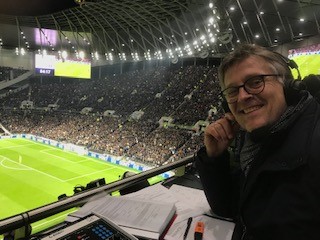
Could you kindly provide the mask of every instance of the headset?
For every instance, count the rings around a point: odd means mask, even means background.
[[[301,76],[297,63],[293,60],[288,58],[277,52],[272,52],[276,55],[284,62],[290,71],[294,69],[297,73],[298,74],[297,79],[285,79],[284,84],[284,92],[286,101],[288,105],[292,105],[297,103],[299,100],[299,95],[302,90],[306,90],[306,86],[304,82],[301,80]],[[222,95],[223,99],[221,106],[225,113],[230,112],[230,110],[227,102],[224,97]]]
[[[297,103],[299,101],[300,97],[299,98],[301,90],[306,90],[306,86],[304,82],[302,81],[300,72],[297,63],[293,60],[286,57],[279,53],[275,52],[274,52],[284,62],[285,62],[289,69],[289,70],[294,69],[297,73],[298,74],[297,79],[285,79],[284,84],[284,92],[286,101],[288,105],[293,105]]]
[[[280,60],[284,62],[290,72],[292,68],[296,70],[298,75],[297,79],[293,79],[293,77],[288,76],[284,81],[284,91],[285,99],[288,105],[292,105],[296,104],[299,100],[301,91],[306,89],[306,85],[301,79],[300,71],[299,71],[297,63],[293,60],[286,57],[279,53],[273,52],[278,56]],[[235,161],[240,161],[240,155],[243,144],[244,144],[245,134],[246,131],[240,129],[235,138],[233,142],[230,146],[232,150],[234,155]],[[261,136],[263,136],[267,128],[262,128],[255,131],[251,137],[257,139]],[[228,104],[223,95],[222,97],[223,99],[221,105],[225,113],[230,112]]]

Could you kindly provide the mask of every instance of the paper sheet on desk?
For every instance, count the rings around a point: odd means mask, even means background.
[[[143,230],[157,232],[163,231],[164,229],[173,217],[176,212],[176,208],[174,203],[167,203],[137,199],[128,196],[124,197],[115,197],[107,196],[104,201],[100,206],[92,211],[94,213],[99,213],[100,215],[108,217],[121,226],[130,227]]]
[[[194,231],[196,223],[200,221],[204,222],[204,229],[203,240],[231,240],[235,224],[231,222],[221,220],[206,216],[205,215],[193,218],[189,231],[187,238],[187,240],[194,240]],[[183,240],[183,236],[186,229],[187,224],[187,220],[178,223],[176,222],[173,223],[165,237],[165,240]]]
[[[169,190],[165,187],[160,184],[156,184],[138,191],[128,194],[125,195],[125,197],[130,197],[138,199],[147,200],[151,200],[159,202],[168,203],[176,203],[177,201],[175,197],[169,193]],[[94,199],[89,200],[86,204],[77,211],[73,213],[69,214],[69,216],[74,217],[82,218],[87,216],[89,215],[94,211],[98,209],[100,205],[104,203],[106,200],[106,194],[100,194],[99,196]],[[124,196],[120,196],[118,197],[122,197]],[[72,220],[72,218],[69,219]]]
[[[175,196],[175,198],[179,201],[177,202],[182,202],[195,209],[199,209],[199,208],[203,210],[202,214],[210,212],[211,209],[206,198],[204,191],[202,190],[197,189],[183,186],[179,185],[172,185],[169,190],[170,193]]]
[[[183,221],[191,217],[199,216],[210,211],[210,208],[203,191],[179,185],[172,185],[170,189],[167,188],[160,184],[157,184],[150,186],[136,192],[125,195],[126,197],[130,197],[145,200],[151,200],[159,202],[168,203],[175,203],[177,210],[177,217],[174,222],[176,223]],[[94,199],[85,204],[81,209],[75,212],[70,214],[70,216],[82,218],[88,215],[92,212],[96,210],[105,200],[106,194],[100,194],[98,199]]]
[[[152,200],[156,201],[165,202],[175,203],[177,210],[177,217],[174,222],[179,222],[187,219],[190,217],[198,216],[203,214],[207,212],[210,208],[208,204],[205,196],[202,190],[185,187],[178,185],[172,185],[170,189],[167,188],[160,184],[156,184],[149,187],[143,189],[139,191],[125,195],[130,196],[137,198],[148,200]]]
[[[168,188],[167,188],[160,184],[156,184],[142,189],[138,191],[128,194],[124,195],[127,196],[147,200],[153,200],[163,202],[173,203],[177,202],[177,200],[175,196],[169,192]]]

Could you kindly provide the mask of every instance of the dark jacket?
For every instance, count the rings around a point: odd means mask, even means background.
[[[214,213],[221,216],[234,218],[236,223],[233,240],[243,239],[252,240],[320,240],[320,105],[313,99],[296,120],[287,130],[268,136],[263,142],[259,153],[252,163],[251,168],[246,179],[241,170],[234,170],[230,165],[228,151],[218,158],[208,158],[205,149],[201,149],[198,153],[196,164],[208,201]]]

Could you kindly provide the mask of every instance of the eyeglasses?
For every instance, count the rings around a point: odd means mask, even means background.
[[[265,84],[265,78],[271,76],[279,77],[284,75],[276,74],[265,74],[263,75],[259,75],[248,78],[242,85],[229,87],[225,89],[221,92],[224,96],[227,102],[229,103],[233,103],[237,101],[239,93],[239,89],[243,87],[245,91],[249,94],[256,95],[260,93],[264,90]]]

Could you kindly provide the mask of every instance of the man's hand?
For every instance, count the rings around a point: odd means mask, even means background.
[[[220,155],[228,148],[232,141],[235,137],[240,127],[238,123],[235,120],[234,116],[230,113],[226,113],[224,117],[212,123],[206,127],[205,132],[204,139],[204,143],[206,147],[207,155],[210,157],[216,157]]]

